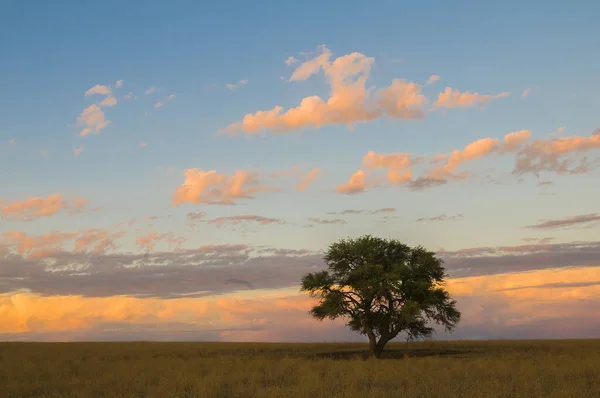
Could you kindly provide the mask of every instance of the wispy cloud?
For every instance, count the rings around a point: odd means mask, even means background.
[[[460,214],[452,215],[441,214],[441,215],[430,217],[422,217],[415,220],[418,222],[428,222],[434,221],[432,222],[441,221],[455,221],[464,219],[464,215]]]
[[[433,109],[443,108],[455,108],[468,107],[482,103],[488,103],[492,100],[507,97],[510,92],[504,92],[494,95],[482,95],[476,92],[472,93],[467,91],[463,92],[449,87],[446,87],[444,91],[438,95],[438,99],[433,105]]]
[[[162,100],[155,103],[154,107],[157,108],[161,107],[167,103],[175,99],[176,98],[175,94],[171,94]]]
[[[76,148],[73,151],[74,156],[78,156],[84,149],[84,146],[80,146]]]
[[[437,75],[431,75],[428,80],[427,79],[426,85],[430,85],[435,82],[439,80],[441,78]]]
[[[291,56],[284,61],[286,64],[286,65],[290,66],[298,62],[300,62],[295,57]]]
[[[311,222],[319,224],[344,224],[348,223],[345,220],[337,218],[335,219],[331,219],[313,218],[308,218],[308,221]]]
[[[242,87],[248,83],[248,80],[246,79],[240,79],[238,82],[234,83],[228,83],[225,85],[227,89],[234,90]]]
[[[148,95],[153,93],[156,92],[156,88],[154,87],[150,87],[145,90],[145,94]]]
[[[549,219],[541,220],[536,224],[525,226],[525,228],[532,229],[553,229],[564,228],[583,225],[595,224],[600,222],[600,214],[596,213],[589,213],[591,214],[586,214],[567,217],[559,219]]]
[[[281,224],[285,223],[280,219],[267,217],[251,214],[244,215],[228,216],[214,218],[204,221],[208,224],[214,225],[218,227],[222,227],[228,225],[234,225],[234,226],[246,223],[252,223],[262,225],[277,224]]]
[[[370,210],[366,210],[348,209],[340,211],[334,212],[329,212],[326,214],[333,215],[347,215],[364,214],[373,215],[383,213],[389,213],[396,212],[396,208],[380,208],[382,209]]]
[[[531,90],[532,89],[529,88],[525,89],[522,93],[522,97],[526,97],[530,94]]]

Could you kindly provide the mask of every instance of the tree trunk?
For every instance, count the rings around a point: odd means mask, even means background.
[[[369,339],[369,343],[371,352],[376,358],[378,356],[375,354],[377,346],[377,342],[375,334],[372,332],[368,332],[367,335]]]

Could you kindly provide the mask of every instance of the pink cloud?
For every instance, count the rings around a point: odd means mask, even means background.
[[[437,75],[431,75],[426,83],[426,85],[429,85],[439,80],[441,78]]]
[[[184,170],[185,181],[173,194],[173,199],[172,204],[176,206],[188,202],[196,204],[233,204],[235,199],[254,199],[252,194],[263,191],[269,191],[274,189],[260,184],[260,174],[244,170],[237,170],[234,175],[220,174],[215,170],[205,171],[196,168]]]
[[[169,233],[159,234],[155,229],[146,235],[136,237],[136,245],[141,249],[152,250],[158,243],[165,242],[170,246],[174,245],[178,248],[182,245],[186,238],[173,235],[175,234]]]

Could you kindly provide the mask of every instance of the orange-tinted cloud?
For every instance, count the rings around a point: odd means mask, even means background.
[[[9,231],[3,234],[2,237],[5,244],[15,247],[17,253],[29,259],[40,259],[54,255],[58,252],[66,249],[66,244],[73,241],[73,250],[79,252],[87,252],[104,253],[108,249],[117,249],[116,239],[122,237],[124,233],[121,231],[112,233],[102,229],[89,229],[76,232],[62,233],[64,232],[54,232],[41,235],[30,235],[21,231]]]
[[[298,177],[298,183],[296,186],[296,191],[302,191],[306,189],[309,185],[320,177],[322,170],[319,168],[314,168],[306,172],[302,170],[295,166],[281,171],[277,171],[270,174],[270,178],[276,178],[293,175]]]
[[[76,214],[83,210],[87,205],[87,199],[79,199],[70,201],[66,201],[60,194],[53,194],[44,198],[34,197],[21,201],[17,201],[7,204],[0,203],[0,214],[4,219],[14,220],[29,221],[43,217],[52,216],[62,210],[66,210],[71,214]]]
[[[106,97],[98,104],[101,106],[106,106],[111,107],[116,105],[118,101],[117,100],[114,96],[110,95]]]
[[[0,334],[18,333],[25,339],[52,339],[63,340],[77,337],[74,332],[80,333],[77,338],[93,340],[94,334],[110,325],[113,338],[145,338],[148,328],[161,331],[153,338],[177,340],[170,333],[174,326],[196,336],[211,330],[220,330],[216,340],[279,341],[365,340],[356,334],[349,334],[342,322],[316,321],[307,313],[316,300],[288,289],[280,291],[260,291],[199,298],[140,298],[121,296],[94,298],[71,295],[44,296],[21,293],[0,295]],[[566,338],[583,336],[597,325],[597,311],[600,294],[600,280],[597,267],[572,269],[545,270],[523,273],[509,273],[500,275],[447,279],[446,287],[456,300],[463,316],[452,338],[492,338],[505,337],[528,338],[561,337]],[[553,321],[555,325],[569,320],[572,327],[556,333],[557,328],[539,327]]]
[[[97,84],[89,89],[85,92],[85,96],[88,96],[96,94],[102,95],[106,95],[106,96],[111,94],[111,91],[109,87],[105,85],[101,85]]]
[[[439,80],[441,78],[437,75],[431,75],[426,83],[428,85],[429,85]]]
[[[358,170],[351,176],[348,182],[336,188],[335,192],[346,194],[352,194],[361,193],[365,191],[366,184],[365,183],[366,173],[362,170]]]
[[[433,106],[434,110],[441,107],[450,108],[467,107],[482,103],[489,103],[491,100],[506,97],[510,94],[507,92],[503,92],[496,95],[482,95],[478,93],[473,93],[466,91],[464,93],[446,86],[445,91],[438,95],[438,99]]]
[[[188,202],[196,204],[233,204],[235,199],[253,199],[252,194],[263,191],[274,190],[261,184],[259,173],[242,170],[236,170],[235,175],[219,174],[216,170],[204,171],[196,168],[184,170],[185,181],[173,194],[173,199],[172,204],[176,206]]]
[[[174,245],[179,248],[186,239],[182,237],[178,237],[171,233],[160,234],[154,230],[146,235],[136,237],[136,244],[139,248],[148,250],[152,250],[157,244],[164,241],[170,246]]]
[[[506,134],[503,141],[495,138],[484,138],[470,143],[461,150],[455,150],[451,153],[435,155],[429,159],[424,156],[417,156],[407,153],[397,153],[383,154],[370,151],[363,157],[362,168],[353,175],[348,183],[335,190],[340,193],[357,193],[364,192],[365,188],[364,182],[366,175],[365,171],[371,171],[377,169],[388,169],[386,179],[392,184],[403,184],[413,190],[419,190],[446,183],[448,178],[455,178],[462,179],[468,177],[469,173],[454,173],[461,164],[495,154],[504,154],[510,152],[517,152],[530,137],[532,133],[526,129]],[[424,175],[413,179],[413,167],[420,164],[438,164],[443,162],[445,163],[427,171]]]
[[[303,81],[322,70],[331,89],[330,96],[326,101],[316,95],[303,98],[299,105],[286,111],[280,106],[245,115],[241,122],[229,125],[221,132],[233,135],[241,133],[252,134],[269,129],[274,133],[284,133],[294,129],[309,128],[317,128],[328,125],[340,124],[351,125],[376,119],[385,116],[394,118],[411,119],[423,117],[422,107],[427,101],[420,91],[420,85],[395,78],[390,86],[378,91],[372,96],[365,86],[375,59],[356,52],[341,56],[330,62],[333,53],[324,46],[319,46],[320,54],[313,58],[300,64],[292,74],[290,81]]]
[[[313,168],[308,172],[304,174],[304,173],[300,175],[300,180],[296,188],[297,191],[302,191],[307,188],[307,186],[320,177],[321,169],[317,168]]]

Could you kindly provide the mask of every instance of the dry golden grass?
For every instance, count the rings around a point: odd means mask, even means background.
[[[421,397],[600,397],[600,340],[564,340],[560,341],[498,341],[397,343],[388,345],[383,360],[365,359],[366,344],[281,344],[235,343],[0,343],[0,397],[246,397]]]

